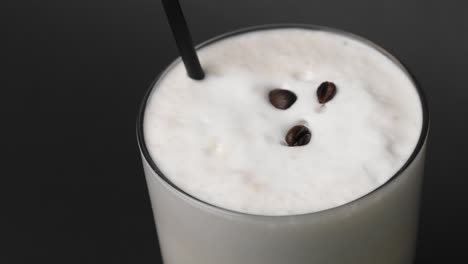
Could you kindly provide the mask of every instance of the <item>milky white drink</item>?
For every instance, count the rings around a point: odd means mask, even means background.
[[[207,77],[200,81],[189,79],[182,63],[175,63],[159,79],[146,101],[142,129],[144,144],[147,150],[144,163],[164,258],[168,264],[193,263],[248,263],[410,263],[413,250],[420,182],[422,173],[424,148],[398,177],[394,177],[410,158],[417,148],[423,129],[423,109],[417,89],[405,70],[396,61],[362,40],[329,31],[294,28],[262,29],[235,35],[204,46],[197,52]],[[329,90],[317,91],[322,84]],[[306,130],[293,130],[296,125]]]
[[[299,29],[278,29],[241,35],[218,42],[200,50],[199,55],[207,76],[202,82],[188,79],[183,64],[178,64],[164,76],[148,100],[144,123],[145,140],[152,158],[167,178],[190,195],[214,205],[239,212],[266,215],[288,215],[310,213],[338,206],[361,197],[383,184],[401,168],[413,151],[421,133],[422,113],[418,94],[413,84],[404,72],[383,54],[364,44],[336,34]],[[295,124],[303,124],[311,130],[311,142],[305,146],[289,147],[283,144],[286,133]],[[269,91],[275,88],[286,89],[296,94],[297,100],[288,110],[277,110],[268,99]],[[336,83],[337,95],[323,106],[317,101],[316,88],[324,81]]]

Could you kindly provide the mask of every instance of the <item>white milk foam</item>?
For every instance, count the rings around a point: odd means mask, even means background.
[[[176,64],[159,82],[148,99],[144,120],[144,137],[151,157],[165,176],[182,190],[201,200],[223,208],[246,213],[264,215],[289,215],[315,212],[345,204],[370,192],[389,180],[405,163],[415,148],[422,128],[422,108],[416,88],[404,72],[389,59],[373,48],[359,41],[333,33],[302,29],[268,29],[239,35],[208,45],[198,52],[207,77],[200,82],[188,78],[182,63]],[[288,130],[296,124],[304,124],[311,130],[312,138],[308,145],[297,147],[285,147],[284,138]],[[276,109],[268,101],[268,92],[275,88],[289,89],[297,95],[297,101],[287,110]],[[337,87],[337,95],[323,107],[317,102],[316,89],[323,81],[333,81]]]

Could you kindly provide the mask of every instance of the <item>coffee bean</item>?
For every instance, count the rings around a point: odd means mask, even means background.
[[[320,104],[324,104],[331,100],[335,95],[337,90],[335,84],[331,82],[326,82],[328,81],[321,83],[319,87],[317,89],[317,94],[318,100]]]
[[[293,105],[297,99],[297,96],[292,92],[288,90],[280,89],[275,89],[269,92],[269,99],[272,105],[277,108],[283,110],[287,109]]]
[[[309,143],[311,138],[311,134],[310,130],[306,127],[302,125],[296,125],[289,130],[285,138],[286,143],[290,146],[301,146],[305,145]]]

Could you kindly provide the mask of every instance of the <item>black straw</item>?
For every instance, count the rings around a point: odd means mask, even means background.
[[[197,55],[193,45],[191,35],[188,28],[186,21],[182,12],[181,7],[178,0],[162,0],[162,2],[166,15],[174,36],[177,45],[184,64],[189,77],[196,80],[200,80],[204,78],[204,72],[201,66]]]

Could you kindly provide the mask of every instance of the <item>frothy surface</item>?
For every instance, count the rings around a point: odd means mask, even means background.
[[[207,76],[202,82],[189,79],[181,62],[176,65],[159,81],[148,100],[144,120],[144,137],[151,157],[168,179],[187,193],[211,204],[231,210],[260,215],[285,215],[310,213],[338,206],[359,198],[383,184],[401,168],[413,151],[418,141],[422,125],[422,109],[416,89],[406,74],[389,59],[374,49],[356,40],[332,33],[303,29],[270,29],[235,36],[209,45],[199,51],[200,59]],[[284,146],[284,138],[288,130],[296,124],[305,124],[313,134],[310,143],[300,147]],[[297,101],[287,110],[276,109],[268,101],[268,92],[276,88],[288,89],[297,95]],[[338,88],[335,98],[322,107],[318,102],[315,89],[324,81],[334,82]]]

